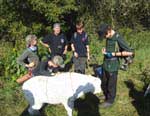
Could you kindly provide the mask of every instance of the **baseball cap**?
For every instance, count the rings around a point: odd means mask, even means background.
[[[62,68],[66,67],[65,66],[63,58],[61,56],[57,55],[58,56],[54,56],[52,59],[52,62]]]
[[[59,23],[55,23],[53,26],[53,28],[59,27],[60,29],[60,24]]]
[[[103,23],[105,24],[101,24],[99,28],[99,32],[98,30],[99,37],[104,37],[105,34],[109,26],[110,25]]]

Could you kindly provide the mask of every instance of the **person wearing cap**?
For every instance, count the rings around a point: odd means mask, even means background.
[[[73,57],[74,69],[75,72],[85,74],[85,71],[87,59],[89,60],[90,58],[89,49],[89,45],[87,33],[84,30],[84,26],[83,22],[80,21],[76,23],[76,27],[77,31],[74,34],[71,39],[71,45],[73,53]]]
[[[41,42],[44,46],[48,47],[51,54],[51,58],[55,56],[55,55],[59,55],[63,57],[65,59],[66,54],[68,46],[68,44],[67,46],[68,42],[65,35],[61,32],[61,28],[59,23],[55,23],[53,26],[53,33],[48,35],[41,40]]]
[[[117,81],[118,71],[120,67],[119,62],[119,58],[120,56],[124,57],[125,56],[129,56],[133,55],[133,53],[132,51],[125,41],[124,41],[123,37],[114,30],[113,30],[111,26],[107,24],[101,24],[98,32],[99,36],[101,39],[104,38],[106,39],[106,48],[102,48],[102,53],[104,56],[103,66],[103,70],[102,85],[101,85],[105,98],[105,102],[101,104],[101,107],[105,108],[108,107],[112,106],[112,105],[114,102],[116,95],[116,91]],[[119,47],[119,51],[117,47],[117,45]]]

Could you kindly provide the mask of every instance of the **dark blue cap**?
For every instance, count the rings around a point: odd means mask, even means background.
[[[107,24],[101,24],[99,28],[99,29],[98,33],[99,37],[104,37],[105,34],[108,29],[109,25]]]

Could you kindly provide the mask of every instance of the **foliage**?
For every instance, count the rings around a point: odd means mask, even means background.
[[[4,48],[6,49],[3,49],[3,53],[2,62],[4,67],[0,70],[4,71],[3,77],[4,75],[6,80],[8,79],[9,80],[15,81],[16,79],[17,78],[24,74],[25,73],[25,69],[17,64],[16,60],[22,50],[24,47],[23,48],[22,43],[18,42],[20,43],[16,42],[16,45],[18,46],[14,47],[13,46],[13,45],[9,43],[7,43],[3,46],[8,46]],[[20,49],[21,47],[22,49]]]
[[[55,22],[60,22],[64,25],[65,21],[64,23],[65,16],[69,15],[72,11],[76,11],[77,9],[75,5],[75,1],[73,0],[48,0],[40,1],[42,0],[28,0],[24,1],[20,0],[1,0],[0,3],[1,7],[1,11],[0,13],[1,17],[0,18],[0,29],[2,30],[0,34],[1,38],[1,39],[5,39],[5,41],[15,41],[21,37],[22,38],[26,36],[27,34],[32,33],[36,34],[37,35],[41,35],[44,33],[46,33],[51,30],[51,27],[50,26]],[[61,27],[66,28],[65,26],[64,26]]]
[[[149,52],[150,50],[149,45],[150,41],[149,39],[150,35],[149,31],[150,27],[150,19],[149,21],[150,11],[149,9],[150,5],[147,0],[136,1],[138,0],[42,0],[0,0],[0,44],[0,85],[0,114],[5,116],[14,115],[19,115],[27,105],[27,104],[23,98],[20,87],[15,83],[15,79],[27,72],[24,68],[16,63],[16,59],[22,52],[25,47],[24,39],[26,35],[31,33],[35,34],[40,38],[44,36],[48,33],[52,31],[52,24],[59,21],[62,25],[62,30],[66,32],[72,33],[73,31],[76,20],[80,19],[85,22],[85,29],[89,36],[90,42],[90,53],[96,56],[95,63],[99,62],[100,64],[102,61],[101,49],[103,46],[105,41],[101,41],[99,40],[96,32],[99,24],[104,22],[112,24],[112,26],[122,34],[125,39],[135,50],[136,55],[135,56],[134,63],[128,68],[130,69],[126,72],[119,71],[119,79],[117,98],[117,103],[113,107],[108,110],[99,109],[103,116],[118,116],[125,115],[123,116],[132,115],[137,116],[141,114],[147,116],[150,114],[149,103],[149,99],[143,97],[143,88],[150,82],[149,73],[149,62],[150,64],[149,56],[150,58]],[[66,115],[62,106],[50,106],[45,109],[45,113],[48,115]],[[40,56],[45,56],[48,54],[48,50],[39,44],[39,50]],[[67,62],[69,62],[69,58],[71,58],[72,54],[70,51],[67,55]],[[88,74],[92,74],[92,69],[87,70]],[[74,111],[74,115],[77,115],[77,111]]]
[[[146,48],[149,47],[149,38],[150,34],[149,31],[145,31],[137,32],[133,30],[130,28],[121,28],[123,29],[119,29],[119,31],[124,38],[126,39],[129,44],[133,49],[138,50],[142,48]]]
[[[99,23],[106,22],[111,24],[115,27],[129,27],[135,30],[140,30],[144,27],[145,29],[149,29],[150,25],[149,20],[149,18],[148,18],[150,14],[149,7],[150,4],[145,0],[140,1],[126,0],[87,0],[42,0],[44,1],[38,0],[1,0],[0,3],[1,7],[0,18],[0,29],[2,30],[0,34],[2,40],[3,39],[4,39],[8,41],[14,41],[25,36],[30,33],[35,33],[36,35],[43,36],[43,34],[48,33],[53,28],[51,27],[54,22],[60,22],[62,25],[64,31],[71,31],[68,29],[72,29],[72,27],[77,19],[81,19],[85,21],[86,25],[86,28],[89,33],[94,33]]]
[[[83,17],[85,20],[86,22],[86,17],[90,17],[93,18],[93,23],[96,25],[103,22],[111,24],[114,27],[129,27],[136,30],[141,30],[141,27],[144,27],[149,29],[150,25],[149,24],[149,18],[148,18],[150,15],[149,6],[150,4],[145,0],[138,1],[128,0],[78,0],[79,8],[80,13],[77,15]]]

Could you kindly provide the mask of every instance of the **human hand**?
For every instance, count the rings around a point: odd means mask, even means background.
[[[105,52],[104,55],[108,58],[114,57],[113,56],[111,52],[110,52]]]
[[[34,65],[34,62],[32,62],[29,64],[24,65],[28,68],[30,68],[34,67],[35,63]]]
[[[106,52],[106,48],[102,48],[101,52],[103,53],[101,54],[105,54]]]
[[[76,52],[74,52],[74,56],[77,58],[78,57],[78,53]]]
[[[88,54],[87,59],[87,61],[90,61],[90,56]]]

